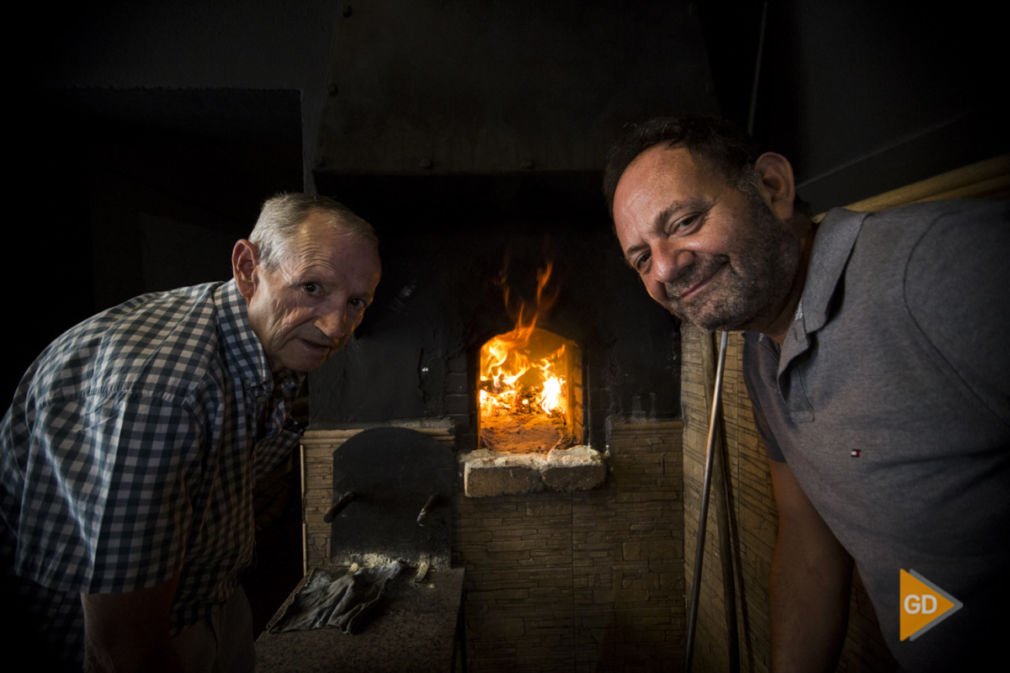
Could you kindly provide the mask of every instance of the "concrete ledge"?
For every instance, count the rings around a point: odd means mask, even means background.
[[[606,479],[607,467],[602,454],[588,446],[580,445],[561,450],[553,450],[547,453],[503,454],[480,450],[463,455],[464,494],[468,497],[486,497],[537,492],[546,489],[565,492],[571,492],[596,488],[602,485]]]
[[[464,459],[464,493],[469,497],[486,497],[500,495],[530,493],[544,489],[537,466],[528,461],[518,460],[527,456],[511,456],[502,459],[492,458],[480,458],[473,460]]]

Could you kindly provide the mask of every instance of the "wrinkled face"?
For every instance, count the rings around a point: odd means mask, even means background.
[[[677,317],[709,330],[759,329],[774,318],[787,300],[800,263],[800,239],[788,224],[778,219],[758,193],[746,193],[727,183],[724,177],[684,148],[659,145],[646,150],[629,165],[616,187],[613,212],[616,232],[627,262],[638,273],[651,297]]]
[[[248,303],[248,315],[251,326],[262,344],[272,370],[287,368],[299,372],[315,370],[332,354],[345,345],[370,304],[380,277],[380,263],[375,244],[341,231],[316,213],[309,213],[296,237],[288,241],[276,269],[270,270],[256,263],[251,288],[243,291]]]

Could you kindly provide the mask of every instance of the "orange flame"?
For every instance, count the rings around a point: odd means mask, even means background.
[[[567,413],[567,389],[564,374],[555,370],[563,368],[564,345],[548,353],[533,353],[531,343],[539,315],[554,301],[544,293],[552,271],[552,262],[537,272],[536,304],[532,316],[526,317],[527,307],[525,303],[521,304],[515,327],[511,331],[494,337],[482,347],[480,357],[480,385],[479,402],[481,419],[504,415],[535,414],[558,418],[563,422]]]

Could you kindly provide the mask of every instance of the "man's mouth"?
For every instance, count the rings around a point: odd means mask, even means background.
[[[301,339],[302,343],[311,350],[317,351],[321,354],[327,353],[335,348],[335,344],[331,343],[322,343],[306,339]]]
[[[714,279],[725,266],[725,262],[717,262],[706,266],[685,282],[675,283],[668,284],[666,289],[667,295],[670,299],[681,302],[688,300],[696,295],[706,288],[710,282]]]

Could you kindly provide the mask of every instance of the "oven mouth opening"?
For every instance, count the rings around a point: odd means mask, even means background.
[[[581,350],[576,342],[542,328],[518,328],[490,339],[480,348],[477,393],[478,421],[477,425],[478,447],[495,453],[510,454],[548,453],[552,450],[566,449],[583,441],[583,386]]]
[[[462,456],[464,492],[469,498],[530,493],[544,490],[570,492],[598,488],[605,481],[607,469],[603,454],[585,444],[585,399],[582,349],[576,342],[549,330],[521,324],[511,331],[494,336],[480,347],[475,385],[477,414],[477,450]]]

